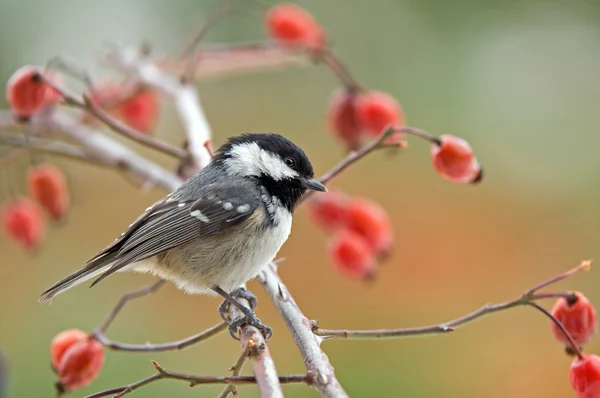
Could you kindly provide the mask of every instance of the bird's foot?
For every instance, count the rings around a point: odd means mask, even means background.
[[[236,299],[241,298],[246,299],[249,303],[251,309],[254,310],[258,304],[256,296],[251,292],[245,288],[241,287],[230,293],[232,297]],[[219,313],[221,318],[227,322],[231,322],[229,311],[231,304],[226,298],[219,307]]]

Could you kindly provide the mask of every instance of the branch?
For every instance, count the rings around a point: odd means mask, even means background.
[[[137,290],[126,293],[119,299],[117,303],[100,325],[97,329],[97,332],[104,333],[112,323],[116,317],[125,305],[131,300],[152,294],[161,288],[165,284],[165,280],[159,280],[151,285]]]
[[[174,379],[189,382],[191,387],[201,384],[255,384],[259,382],[258,378],[251,376],[200,376],[181,373],[168,370],[159,365],[156,361],[152,361],[158,373],[134,383],[93,394],[85,398],[98,398],[108,396],[121,397],[136,390],[141,387],[156,381],[164,379]],[[313,378],[308,374],[300,375],[288,375],[278,377],[278,383],[284,384],[301,383],[311,384]]]
[[[283,398],[283,392],[278,377],[274,362],[271,356],[266,342],[263,335],[256,327],[247,324],[240,327],[240,341],[245,350],[249,350],[248,354],[260,393],[261,397],[266,398]],[[245,315],[236,307],[230,304],[229,309],[229,316],[231,320],[242,318]],[[250,309],[250,304],[246,299],[238,298],[238,302],[244,306]]]
[[[570,270],[541,283],[526,291],[519,297],[514,300],[494,305],[488,304],[473,312],[461,317],[448,322],[436,325],[416,328],[392,329],[366,330],[335,330],[323,329],[313,324],[313,331],[315,335],[320,336],[325,339],[391,339],[414,336],[420,336],[428,334],[435,334],[451,332],[458,328],[485,316],[519,306],[528,305],[532,305],[536,300],[565,295],[561,294],[536,294],[538,290],[551,284],[568,277],[582,270],[588,270],[590,266],[590,260],[586,260]]]
[[[342,398],[348,396],[335,376],[334,369],[330,363],[327,356],[320,348],[321,338],[312,333],[312,323],[303,314],[278,275],[275,266],[270,266],[259,277],[259,281],[284,320],[294,340],[300,351],[309,374],[314,374],[312,385],[325,398]]]
[[[54,140],[48,140],[23,134],[4,134],[0,133],[0,144],[16,147],[25,148],[50,154],[59,156],[70,159],[81,161],[97,165],[106,165],[102,160],[97,158],[92,154],[86,152],[75,146],[62,142]]]
[[[169,191],[175,190],[182,182],[175,174],[167,171],[162,167],[140,155],[126,146],[102,133],[83,125],[66,113],[59,110],[39,116],[32,123],[32,128],[39,123],[50,129],[56,129],[94,154],[102,163],[130,172],[143,178],[148,181],[160,186]]]
[[[98,330],[94,331],[93,336],[97,340],[103,345],[114,350],[132,352],[158,352],[180,350],[208,339],[222,332],[227,329],[228,325],[226,322],[221,322],[199,333],[181,340],[162,344],[153,344],[149,343],[143,344],[131,344],[116,342],[108,339],[104,333]]]

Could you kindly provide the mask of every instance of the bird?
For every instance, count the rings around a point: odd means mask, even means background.
[[[229,330],[234,338],[239,326],[249,324],[256,326],[267,338],[273,331],[261,322],[253,312],[257,299],[242,286],[268,267],[290,235],[294,210],[308,190],[326,192],[326,187],[314,177],[313,166],[303,150],[285,137],[272,133],[259,134],[244,134],[228,138],[224,144],[218,148],[209,164],[173,191],[149,207],[113,242],[90,259],[79,269],[57,282],[41,294],[40,301],[47,302],[62,292],[93,278],[92,287],[116,272],[129,271],[148,273],[170,282],[183,291],[193,294],[221,295],[225,300],[220,308],[221,315],[230,304],[242,310],[243,317],[230,323]],[[250,301],[250,308],[241,305],[236,299],[242,297]]]

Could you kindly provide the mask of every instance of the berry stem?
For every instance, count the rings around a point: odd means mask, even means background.
[[[337,55],[331,49],[324,48],[315,53],[316,58],[325,64],[338,78],[349,92],[355,92],[361,90],[361,86],[351,73],[349,69]]]
[[[570,347],[580,360],[584,359],[581,351],[577,345],[574,341],[572,337],[563,324],[557,319],[547,310],[535,302],[529,301],[527,304],[531,306],[541,312],[549,318],[550,318],[553,323],[557,325],[557,326],[565,336],[569,342]]]
[[[425,140],[431,143],[436,145],[441,146],[442,144],[441,140],[424,130],[412,127],[402,127],[394,129],[396,130],[394,131],[407,134],[412,135]]]

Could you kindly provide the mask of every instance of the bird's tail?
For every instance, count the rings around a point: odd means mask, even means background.
[[[113,261],[114,253],[109,253],[109,254],[93,260],[82,268],[74,272],[56,283],[41,294],[39,300],[41,302],[46,302],[51,300],[52,298],[65,291],[105,272],[109,269]]]

